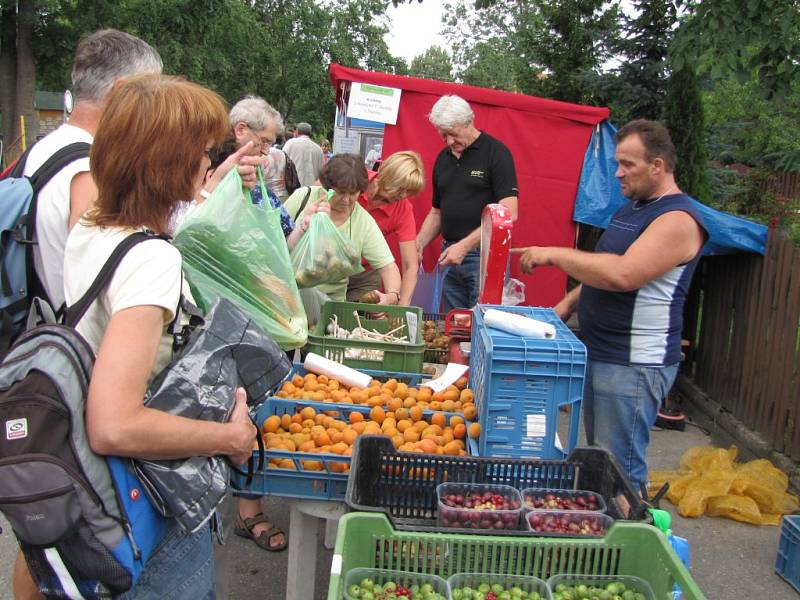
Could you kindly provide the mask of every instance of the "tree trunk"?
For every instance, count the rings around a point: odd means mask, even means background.
[[[19,115],[23,115],[25,119],[25,132],[28,146],[35,142],[38,131],[38,121],[34,106],[34,99],[36,84],[36,71],[32,48],[32,43],[35,14],[34,0],[19,0],[18,4],[17,29],[17,69],[15,111],[17,116],[15,125],[16,137],[21,135],[19,119]]]
[[[6,158],[13,160],[17,153],[11,147],[14,136],[15,104],[16,74],[16,2],[4,2],[0,11],[0,112],[2,116],[0,123],[0,137],[2,135],[5,157],[0,157],[0,164],[4,164],[1,159]]]

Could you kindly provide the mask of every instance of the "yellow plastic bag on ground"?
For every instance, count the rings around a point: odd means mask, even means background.
[[[709,498],[705,514],[712,517],[725,517],[742,522],[758,525],[777,525],[780,523],[781,515],[762,514],[754,500],[748,497],[732,495],[726,495],[724,496]]]
[[[733,444],[728,450],[720,448],[708,447],[694,447],[686,450],[680,460],[680,465],[681,469],[694,471],[700,473],[710,469],[719,468],[727,468],[732,469],[739,449]]]
[[[734,462],[739,450],[734,446],[727,449],[708,447],[696,447],[688,449],[681,458],[679,470],[653,471],[650,475],[650,490],[653,495],[665,482],[671,483],[666,498],[678,507],[679,514],[686,517],[697,517],[703,514],[710,516],[723,516],[745,523],[779,525],[781,514],[789,514],[798,510],[798,498],[788,492],[788,477],[768,460],[760,459],[741,464]]]
[[[736,473],[731,469],[714,468],[706,471],[688,485],[678,505],[678,513],[686,517],[699,517],[705,513],[707,503],[709,498],[727,495]]]
[[[737,465],[737,473],[741,475],[745,475],[752,480],[777,489],[783,491],[788,488],[789,478],[783,471],[774,467],[770,461],[765,459],[757,459],[743,464]]]

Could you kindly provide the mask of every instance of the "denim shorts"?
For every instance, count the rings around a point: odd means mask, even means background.
[[[655,422],[658,410],[669,391],[677,375],[678,365],[656,366],[622,365],[589,360],[587,366],[583,408],[587,442],[605,447],[614,455],[636,491],[640,491],[640,485],[647,481],[646,453],[650,437],[650,430]]]
[[[211,600],[215,599],[214,582],[214,567],[212,553],[212,538],[209,525],[205,525],[193,534],[188,534],[183,531],[174,519],[170,519],[164,538],[150,558],[134,588],[119,597],[124,600],[180,600],[188,598],[192,600]]]

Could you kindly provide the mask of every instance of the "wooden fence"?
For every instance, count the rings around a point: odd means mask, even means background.
[[[784,235],[771,230],[765,256],[738,254],[704,259],[698,267],[688,303],[685,336],[691,338],[692,346],[683,369],[702,390],[746,425],[761,434],[775,450],[800,461],[800,317],[800,250]]]

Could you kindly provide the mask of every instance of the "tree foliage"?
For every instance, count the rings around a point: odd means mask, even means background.
[[[620,121],[626,121],[633,118],[659,119],[662,115],[669,69],[668,58],[669,49],[677,22],[677,10],[673,0],[636,0],[632,5],[637,14],[633,16],[623,16],[624,35],[615,43],[614,52],[623,59],[615,70],[616,76],[614,83],[614,102],[625,110]]]
[[[423,54],[417,56],[413,59],[409,68],[408,74],[417,77],[447,81],[453,81],[453,68],[452,61],[449,54],[443,49],[437,46],[432,46]]]
[[[673,67],[680,69],[685,59],[697,57],[699,65],[710,72],[716,80],[732,73],[742,81],[748,81],[754,72],[766,96],[785,93],[800,76],[800,3],[794,0],[678,0],[688,12],[688,17],[677,33],[673,51]]]
[[[670,75],[666,100],[665,119],[677,151],[676,179],[682,190],[705,203],[709,200],[709,193],[706,167],[708,160],[705,144],[705,126],[702,99],[695,71],[689,63],[684,63],[683,67]]]
[[[444,9],[450,16],[447,22],[447,35],[453,48],[458,75],[466,81],[479,82],[483,85],[576,102],[594,103],[594,95],[586,84],[586,75],[597,71],[609,55],[610,45],[616,34],[617,8],[600,0],[501,0],[473,5],[466,0],[460,0]]]
[[[260,94],[279,109],[288,121],[306,120],[321,134],[329,134],[333,123],[334,93],[326,70],[331,62],[358,68],[405,73],[405,61],[391,56],[383,38],[387,30],[384,0],[146,0],[38,0],[32,48],[38,74],[37,89],[59,90],[68,88],[74,49],[81,36],[103,27],[112,27],[127,31],[149,42],[161,53],[166,73],[182,75],[216,90],[231,104],[247,93]],[[3,60],[12,54],[0,49],[0,82],[7,70],[2,68]],[[3,8],[15,3],[5,0]]]

